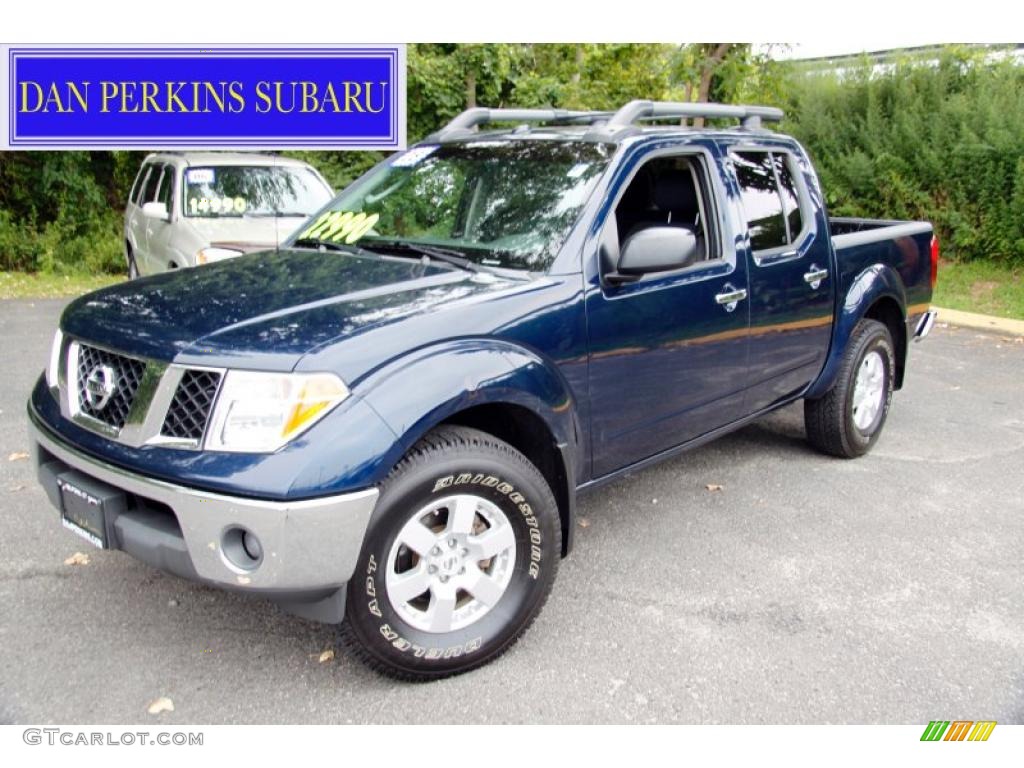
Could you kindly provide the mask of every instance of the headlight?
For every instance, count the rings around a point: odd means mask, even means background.
[[[62,331],[58,328],[55,333],[52,344],[50,354],[48,365],[46,371],[46,381],[49,388],[54,389],[59,386],[59,372],[61,353],[63,342],[63,336]]]
[[[206,439],[206,449],[239,452],[273,452],[309,428],[349,395],[349,390],[341,379],[330,373],[300,374],[284,374],[233,370],[227,372],[215,405]]]
[[[199,250],[196,256],[197,265],[201,265],[239,256],[243,255],[243,251],[227,248],[210,246]]]

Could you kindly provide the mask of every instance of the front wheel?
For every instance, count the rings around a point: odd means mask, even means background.
[[[836,381],[831,390],[819,399],[805,400],[805,423],[808,441],[816,448],[825,453],[844,458],[853,458],[866,454],[879,438],[890,407],[895,379],[895,360],[894,347],[890,332],[885,325],[877,321],[865,319],[859,322],[850,338]]]
[[[346,619],[341,630],[344,643],[371,668],[404,680],[430,680],[466,672],[494,659],[510,647],[534,620],[551,590],[561,554],[561,525],[553,493],[536,467],[511,446],[483,432],[463,427],[443,427],[428,434],[404,457],[381,487],[381,492],[347,596]]]

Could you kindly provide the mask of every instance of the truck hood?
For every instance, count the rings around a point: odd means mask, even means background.
[[[179,363],[272,370],[292,370],[304,354],[342,338],[359,336],[372,328],[411,316],[451,307],[474,296],[523,283],[486,273],[472,274],[446,265],[391,257],[363,256],[298,249],[277,252],[265,251],[193,269],[179,270],[119,284],[81,297],[68,306],[60,322],[65,334],[128,354]]]

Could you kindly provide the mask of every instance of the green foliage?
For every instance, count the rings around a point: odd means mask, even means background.
[[[121,245],[121,213],[128,190],[141,161],[142,153],[131,152],[0,152],[0,269],[55,273],[74,272],[100,273],[121,270],[124,264]]]
[[[932,302],[937,306],[952,309],[1020,319],[1024,319],[1024,268],[980,259],[967,262],[942,262]]]
[[[705,86],[711,101],[781,104],[788,113],[783,128],[805,143],[817,166],[832,214],[929,219],[936,225],[946,255],[1024,265],[1024,66],[1010,61],[990,63],[967,49],[950,48],[938,63],[909,59],[877,71],[868,63],[833,74],[813,74],[771,59],[767,51],[742,44],[429,44],[408,45],[408,141],[422,139],[469,105],[614,109],[634,98],[694,100]],[[124,200],[143,156],[137,152],[0,152],[0,269],[58,272],[123,270],[121,222]],[[338,191],[385,157],[381,152],[287,152],[315,165]]]
[[[867,63],[839,75],[810,74],[789,79],[786,129],[806,145],[819,172],[832,215],[841,215],[930,220],[935,224],[945,254],[964,260],[984,258],[1007,263],[1024,263],[1024,68],[1010,61],[987,62],[968,50],[948,49],[938,63],[910,60],[901,61],[887,71],[877,72]]]

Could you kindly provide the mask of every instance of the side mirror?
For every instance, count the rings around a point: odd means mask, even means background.
[[[166,204],[162,202],[152,201],[144,204],[142,208],[142,213],[146,218],[163,220],[164,221],[169,221],[170,217]]]
[[[615,272],[607,276],[610,282],[617,283],[633,282],[645,274],[681,269],[691,265],[695,261],[697,254],[697,243],[695,233],[687,228],[667,226],[656,226],[643,229],[628,237],[623,245],[620,257]]]

